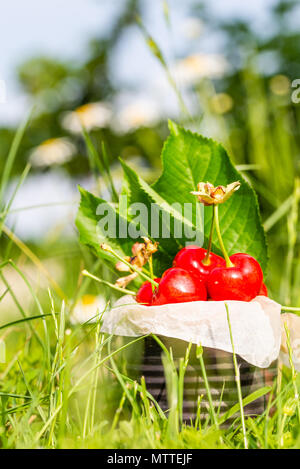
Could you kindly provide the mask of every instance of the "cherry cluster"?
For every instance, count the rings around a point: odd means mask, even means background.
[[[242,301],[250,301],[258,295],[268,296],[267,289],[263,281],[263,273],[258,261],[248,254],[244,253],[236,253],[229,257],[224,244],[220,227],[218,207],[229,199],[242,185],[237,181],[225,186],[219,185],[215,187],[209,182],[200,182],[197,186],[197,191],[190,192],[205,206],[211,206],[212,210],[211,224],[207,249],[193,245],[186,246],[177,253],[173,261],[173,266],[165,271],[161,278],[155,278],[153,271],[152,257],[158,250],[158,242],[154,242],[143,236],[144,243],[137,242],[131,247],[132,255],[123,258],[109,246],[101,243],[101,248],[111,254],[118,259],[116,270],[129,273],[117,279],[115,285],[110,285],[117,290],[135,296],[137,302],[147,305],[160,305],[185,302],[210,300],[215,301],[233,300]],[[127,285],[139,276],[146,280],[139,289],[137,293],[127,289]],[[215,230],[223,257],[212,252],[213,238]],[[148,264],[149,270],[144,267]]]
[[[242,186],[238,180],[226,186],[219,185],[215,187],[209,182],[200,182],[197,186],[197,191],[192,192],[197,198],[200,203],[213,209],[207,250],[197,246],[187,246],[180,250],[175,257],[171,268],[165,271],[161,278],[151,282],[145,282],[139,290],[136,296],[136,300],[147,305],[161,305],[171,303],[212,300],[217,301],[231,300],[250,301],[258,295],[268,296],[266,287],[263,281],[263,272],[257,260],[245,253],[236,253],[229,257],[223,241],[220,227],[218,207],[229,199]],[[212,252],[212,242],[214,230],[216,231],[223,258]]]
[[[263,281],[263,272],[258,262],[251,256],[245,253],[238,253],[229,257],[231,264],[228,268],[223,258],[211,252],[207,255],[207,250],[201,247],[191,245],[180,250],[174,258],[173,266],[165,271],[161,277],[154,280],[159,284],[155,289],[149,281],[144,282],[138,291],[136,297],[137,302],[150,306],[194,301],[202,301],[211,300],[218,301],[229,300],[250,301],[258,295],[268,296],[266,287]]]

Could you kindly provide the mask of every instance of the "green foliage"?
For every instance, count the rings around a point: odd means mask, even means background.
[[[54,89],[68,77],[69,73],[69,68],[67,64],[60,63],[55,60],[52,60],[45,57],[35,57],[19,67],[19,79],[23,87],[29,94],[36,95],[48,89]]]
[[[159,276],[166,267],[170,266],[174,257],[180,248],[187,242],[195,241],[189,236],[197,231],[200,238],[204,228],[201,215],[202,207],[190,192],[197,189],[197,182],[208,181],[216,185],[226,185],[237,180],[241,180],[241,188],[220,209],[221,230],[226,245],[230,253],[239,252],[246,252],[255,257],[265,270],[267,259],[267,251],[264,232],[261,222],[255,193],[234,167],[223,147],[213,141],[186,130],[170,122],[171,133],[162,150],[163,173],[156,183],[150,186],[131,168],[121,160],[124,173],[124,181],[122,195],[127,197],[126,208],[107,204],[111,223],[116,223],[116,229],[112,235],[102,236],[98,226],[102,216],[97,214],[98,206],[106,202],[81,189],[81,201],[76,222],[81,242],[91,246],[101,255],[100,242],[108,242],[125,254],[130,255],[130,236],[125,238],[120,237],[119,228],[120,221],[124,223],[134,223],[134,227],[144,235],[159,241],[159,256],[155,256],[155,271]],[[132,204],[142,203],[147,215],[142,217],[132,213]],[[211,221],[211,210],[209,206],[205,213],[205,238],[207,238]],[[157,234],[153,234],[154,229],[152,213],[157,214],[159,219],[159,230]],[[193,208],[187,216],[185,211],[184,204],[189,204]],[[218,246],[215,240],[213,250],[219,252]],[[182,232],[178,235],[178,223],[182,228]],[[108,219],[106,210],[103,216]]]
[[[123,191],[123,195],[127,195],[129,209],[127,212],[127,219],[134,220],[130,212],[130,204],[142,203],[147,210],[148,215],[146,226],[143,227],[145,236],[153,237],[153,230],[151,214],[151,206],[155,205],[154,213],[158,215],[159,223],[155,222],[159,225],[159,233],[155,236],[155,240],[159,242],[159,256],[154,257],[155,266],[158,267],[157,272],[161,275],[163,268],[169,267],[173,258],[188,238],[183,235],[197,229],[199,232],[199,227],[189,219],[184,216],[182,199],[179,192],[177,201],[178,207],[171,206],[165,198],[161,197],[161,195],[151,187],[128,166],[123,162],[122,164],[124,172],[125,180]],[[181,236],[176,236],[176,227],[179,223],[183,227]],[[170,224],[167,223],[170,219]],[[193,204],[195,207],[195,200]]]
[[[100,202],[108,203],[81,189],[81,203],[77,223],[82,244],[62,237],[60,227],[47,238],[32,245],[18,242],[8,230],[1,232],[1,339],[5,340],[8,362],[0,365],[0,448],[243,448],[243,438],[239,404],[234,403],[223,415],[217,402],[205,422],[200,416],[208,396],[198,396],[197,419],[189,424],[182,423],[185,363],[181,360],[178,367],[168,350],[163,350],[171,413],[164,413],[149,393],[142,378],[129,376],[128,365],[134,361],[138,366],[143,354],[143,340],[133,343],[107,337],[100,333],[100,323],[74,327],[68,319],[78,299],[85,293],[101,295],[114,302],[112,291],[106,294],[105,286],[80,277],[83,267],[108,280],[112,278],[105,264],[112,259],[99,248],[96,211]],[[290,28],[297,0],[275,1],[269,22],[272,26],[268,35],[259,35],[255,24],[227,17],[223,20],[213,17],[209,2],[192,1],[190,15],[199,18],[213,30],[224,35],[224,53],[230,65],[229,73],[220,80],[199,79],[193,90],[195,100],[201,103],[194,114],[210,121],[203,127],[226,147],[233,161],[242,165],[244,174],[258,193],[271,252],[268,285],[270,296],[283,303],[296,305],[300,303],[299,220],[299,183],[294,176],[299,174],[300,106],[292,103],[289,90],[284,94],[276,94],[271,89],[270,78],[278,72],[291,80],[299,76],[299,32]],[[11,200],[2,197],[1,230],[9,212],[14,196],[28,173],[26,164],[30,150],[46,139],[66,135],[61,118],[64,112],[86,103],[102,100],[113,102],[119,91],[110,76],[110,61],[115,47],[134,23],[141,1],[128,0],[104,38],[93,39],[87,57],[80,57],[80,64],[63,63],[54,59],[34,58],[19,66],[19,81],[28,96],[36,101],[38,108],[24,137],[22,125],[16,137],[13,129],[1,129],[0,152],[1,192],[3,197],[14,176],[22,174]],[[171,211],[170,205],[175,201],[196,203],[189,193],[201,178],[224,184],[235,179],[242,179],[242,188],[220,210],[223,237],[229,250],[246,250],[258,258],[265,267],[266,249],[253,191],[235,170],[223,148],[212,141],[171,124],[171,134],[163,150],[164,173],[152,187],[123,161],[124,178],[123,194],[133,201],[143,200],[148,205],[153,201],[165,203],[165,213],[174,219],[180,215]],[[244,407],[262,396],[266,398],[265,411],[260,415],[245,416],[246,434],[250,449],[300,448],[300,433],[295,390],[300,388],[299,377],[284,369],[272,388],[265,386],[242,398]],[[154,126],[140,128],[121,136],[109,128],[93,131],[93,142],[106,142],[110,157],[102,167],[108,167],[120,154],[124,161],[138,154],[147,159],[153,169],[159,167],[159,153],[167,130],[164,121]],[[91,174],[91,166],[81,136],[72,138],[79,154],[63,167],[71,176]],[[166,48],[147,36],[148,48],[163,67],[184,112],[184,106],[163,55]],[[161,252],[154,269],[168,267],[179,244],[172,236],[171,241],[161,240]],[[217,93],[227,93],[232,100],[233,108],[224,114],[215,113],[211,105]],[[57,295],[49,302],[44,279],[59,283],[68,302],[62,307]],[[122,254],[130,254],[131,241],[118,239],[115,245],[110,237],[108,242]],[[121,206],[109,203],[118,220],[132,220],[133,216]],[[91,246],[100,257],[96,262],[82,243]],[[47,261],[55,262],[54,275],[47,270]],[[206,234],[211,212],[208,207],[205,214]],[[168,25],[172,24],[172,8],[165,15]],[[272,56],[272,69],[265,66],[268,55]],[[39,284],[29,284],[39,271]],[[189,116],[183,123],[189,128],[192,123]],[[96,177],[104,170],[96,165]],[[109,353],[108,343],[111,339],[113,352]],[[198,349],[198,360],[206,350]],[[217,416],[218,432],[212,419]],[[194,218],[183,223],[194,225]],[[18,271],[12,272],[12,265],[18,266]],[[244,230],[243,240],[239,239],[239,233]],[[204,165],[210,161],[208,174]],[[19,279],[26,289],[20,288]],[[7,262],[12,256],[14,264]]]
[[[162,195],[170,203],[174,203],[179,194],[180,202],[193,202],[193,197],[190,192],[196,190],[197,183],[201,181],[207,181],[215,185],[226,185],[237,180],[241,180],[241,188],[224,205],[220,205],[220,221],[223,240],[230,254],[237,252],[247,252],[258,260],[265,270],[267,261],[267,252],[264,232],[261,223],[257,201],[254,191],[235,168],[229,158],[224,148],[219,144],[210,139],[200,136],[171,123],[170,126],[171,134],[164,146],[162,154],[162,159],[164,170],[162,175],[154,185],[154,189]],[[208,237],[211,220],[211,210],[208,206],[205,210],[205,236]],[[219,251],[215,240],[214,250]]]
[[[16,331],[11,330],[7,343],[9,351],[13,342],[15,348],[13,353],[9,353],[6,364],[0,364],[0,374],[5,377],[0,386],[0,448],[151,448],[155,449],[176,448],[231,448],[243,448],[243,436],[241,426],[240,406],[236,403],[223,414],[217,410],[222,400],[222,394],[219,403],[216,394],[210,405],[215,408],[215,412],[202,414],[205,404],[199,398],[197,414],[202,417],[190,422],[182,422],[183,401],[185,380],[184,376],[190,360],[190,346],[178,365],[172,354],[160,340],[156,338],[161,347],[169,401],[169,411],[163,411],[158,403],[148,391],[144,378],[139,376],[135,379],[126,370],[129,362],[138,364],[143,351],[143,338],[121,340],[101,333],[100,322],[88,325],[70,326],[68,319],[68,312],[64,304],[56,311],[50,295],[50,314],[45,318],[47,325],[43,329],[41,317],[32,321],[36,334],[27,339],[27,348],[23,344],[26,333],[26,322]],[[250,449],[275,448],[299,448],[300,436],[295,401],[289,375],[286,371],[276,395],[272,387],[263,387],[243,397],[242,405],[246,412],[248,405],[265,396],[269,402],[262,415],[245,415],[245,427]],[[211,381],[203,360],[203,367],[198,379],[203,383],[205,379]],[[49,346],[48,353],[36,339],[36,335],[41,335]]]

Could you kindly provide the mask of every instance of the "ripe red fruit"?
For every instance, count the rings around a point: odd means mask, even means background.
[[[227,300],[232,300],[249,301],[258,295],[263,282],[263,272],[258,262],[250,255],[243,253],[237,253],[229,257],[234,266],[232,267],[219,267],[212,270],[207,283],[208,287],[208,292],[212,300],[218,301]]]
[[[193,274],[181,268],[174,267],[165,271],[162,277],[158,288],[153,297],[152,305],[159,305],[173,303],[177,303],[195,301],[205,301],[207,298],[207,292],[204,284],[197,279]]]
[[[214,268],[219,267],[225,267],[226,265],[225,260],[219,256],[213,253],[210,253],[209,258],[210,264],[208,265],[203,264],[203,261],[207,253],[207,250],[203,248],[198,246],[190,245],[180,250],[175,257],[173,262],[173,266],[182,268],[192,273],[205,283],[207,282],[210,273]]]
[[[152,285],[150,281],[147,281],[142,284],[137,293],[135,298],[138,303],[142,303],[148,306],[151,305],[153,296],[153,290]],[[154,278],[155,282],[159,283],[161,279],[159,278]]]
[[[262,285],[258,294],[259,295],[268,297],[268,291],[266,286],[263,282]]]

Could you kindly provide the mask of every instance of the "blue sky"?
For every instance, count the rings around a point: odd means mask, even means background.
[[[0,27],[1,58],[0,63],[0,80],[4,80],[6,87],[6,102],[2,103],[0,98],[0,125],[16,124],[28,110],[30,106],[26,97],[19,88],[15,76],[15,70],[18,64],[33,56],[42,55],[79,62],[85,59],[89,40],[106,34],[114,17],[124,5],[124,0],[10,0],[1,6]],[[149,95],[163,107],[166,100],[170,106],[170,89],[163,71],[157,61],[148,50],[138,28],[134,26],[128,29],[110,57],[110,67],[112,80],[121,90],[121,98],[132,99],[140,94]],[[172,28],[168,29],[163,17],[161,0],[143,0],[143,20],[149,30],[163,49],[164,53],[170,61],[174,56],[181,57],[187,53],[218,52],[222,46],[222,36],[213,34],[204,26],[204,33],[196,40],[187,39],[184,35],[182,26],[187,16],[186,6],[190,0],[169,0]],[[13,208],[35,205],[37,199],[40,203],[71,202],[78,197],[75,181],[69,180],[60,170],[41,175],[28,177],[14,202]],[[68,205],[57,206],[19,212],[16,220],[14,216],[11,221],[18,235],[25,239],[46,236],[56,224],[65,223],[74,219],[74,210]],[[248,3],[237,0],[207,0],[214,14],[228,17],[242,17],[254,22],[256,27],[262,32],[270,29],[266,12],[268,6],[276,0],[252,0]]]
[[[11,0],[1,5],[0,28],[1,58],[0,63],[0,79],[4,80],[6,85],[6,106],[0,104],[0,123],[15,121],[26,109],[26,101],[18,89],[15,78],[15,67],[26,58],[39,54],[68,59],[80,60],[86,49],[89,39],[97,35],[104,34],[109,26],[112,17],[121,2],[117,0],[113,2],[106,0],[42,0]]]
[[[109,28],[112,19],[124,4],[123,0],[11,0],[1,6],[0,27],[0,42],[2,46],[0,65],[0,80],[4,80],[6,91],[6,103],[0,103],[0,124],[16,123],[25,112],[29,104],[17,85],[15,78],[15,67],[24,60],[35,55],[47,55],[79,61],[87,49],[88,42],[92,37],[104,35]],[[147,84],[155,79],[163,79],[159,66],[150,55],[142,40],[138,29],[133,27],[122,40],[111,59],[112,78],[122,86],[134,86],[137,90],[143,86],[147,89]],[[169,0],[173,29],[171,33],[167,30],[162,13],[162,0],[143,0],[143,18],[148,28],[163,46],[167,55],[172,49],[183,53],[182,39],[178,33],[182,20],[186,14],[185,7],[190,1]],[[238,0],[215,0],[209,3],[211,10],[216,14],[225,17],[243,17],[254,22],[263,32],[266,21],[266,10],[275,0],[253,0],[249,3]],[[200,48],[203,50],[219,48],[220,37],[202,37]]]

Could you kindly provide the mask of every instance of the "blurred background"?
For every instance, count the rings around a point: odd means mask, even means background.
[[[31,112],[31,117],[6,185],[2,208],[15,195],[9,209],[0,242],[1,258],[14,257],[41,296],[48,294],[45,287],[50,286],[59,296],[72,300],[74,305],[81,301],[77,317],[94,307],[105,304],[97,286],[90,286],[84,298],[80,300],[81,269],[93,265],[95,260],[89,252],[79,245],[74,221],[79,198],[77,183],[109,199],[110,193],[101,174],[95,174],[89,160],[81,130],[83,123],[100,153],[102,141],[106,147],[112,176],[118,189],[123,178],[118,159],[119,155],[135,166],[149,183],[161,172],[160,151],[168,134],[167,119],[171,118],[191,129],[222,142],[235,163],[257,192],[270,248],[270,264],[267,282],[271,297],[283,303],[297,305],[300,300],[300,271],[298,227],[300,132],[299,125],[300,105],[294,80],[300,78],[300,6],[297,0],[273,0],[242,2],[235,0],[186,0],[152,1],[142,0],[56,0],[40,2],[11,0],[3,5],[0,21],[0,34],[2,49],[0,72],[0,172],[2,175],[17,127]],[[2,294],[12,284],[18,300],[25,309],[30,307],[31,297],[26,286],[14,270],[7,269]],[[1,303],[2,318],[18,308],[12,295],[7,295]]]

